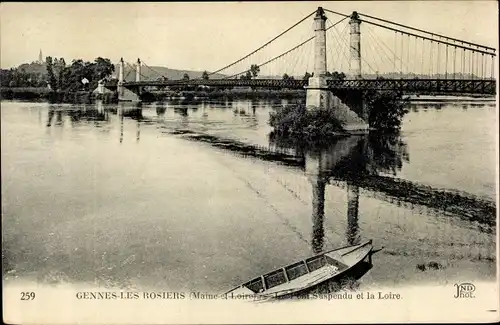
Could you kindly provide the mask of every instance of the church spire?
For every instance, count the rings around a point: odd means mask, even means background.
[[[40,49],[38,61],[40,62],[38,63],[43,63],[44,62],[43,59],[42,50]]]

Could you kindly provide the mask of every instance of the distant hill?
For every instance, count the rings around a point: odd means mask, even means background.
[[[186,72],[191,79],[201,78],[203,71],[180,70],[157,66],[150,67],[157,72],[154,72],[145,66],[142,66],[141,74],[149,80],[154,80],[159,79],[160,75],[165,76],[169,79],[172,80],[182,79]],[[388,79],[412,79],[416,77],[421,79],[425,79],[429,78],[434,79],[449,79],[453,78],[453,74],[443,75],[445,74],[431,74],[427,75],[421,74],[406,74],[392,73],[370,74],[366,73],[362,75],[364,79],[375,79],[378,77],[382,77]],[[22,64],[16,69],[25,73],[39,73],[43,75],[47,74],[46,64],[44,63],[33,62]],[[126,65],[124,73],[126,81],[135,81],[135,70]],[[478,78],[477,75],[457,73],[454,77],[457,79],[471,79]],[[270,76],[261,75],[257,78],[264,79],[282,79],[282,76]],[[223,78],[227,76],[220,74],[210,75],[210,79]],[[119,67],[117,63],[115,67],[114,78],[118,76]],[[304,76],[292,76],[296,79],[302,79]]]
[[[161,75],[165,76],[171,80],[182,79],[185,73],[187,73],[191,79],[199,78],[203,75],[203,71],[180,70],[157,66],[152,66],[151,68],[158,73],[153,72],[148,67],[142,66],[141,74],[150,80],[154,80],[158,79]],[[43,75],[47,75],[47,69],[45,63],[32,62],[34,63],[24,63],[16,68],[25,73],[40,73]],[[126,66],[125,68],[124,75],[128,77],[124,78],[128,81],[135,81],[135,71],[130,67]],[[222,78],[226,76],[221,74],[220,74],[210,75],[210,79]],[[114,76],[117,77],[118,75],[119,67],[116,63]]]
[[[175,80],[182,79],[186,72],[191,79],[201,78],[203,71],[199,71],[181,70],[166,68],[167,67],[152,66],[150,70],[147,66],[142,66],[141,73],[144,77],[141,77],[141,79],[145,78],[149,80],[155,80],[163,76],[167,77],[170,80]],[[124,71],[124,76],[126,81],[135,81],[135,68],[133,69],[126,65]],[[216,79],[225,77],[225,75],[219,74],[215,74],[210,76],[211,79]],[[116,63],[115,68],[114,77],[117,78],[118,77],[119,65]]]

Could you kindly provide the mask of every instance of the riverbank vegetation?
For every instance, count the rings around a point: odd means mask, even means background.
[[[275,111],[270,114],[269,121],[270,126],[273,127],[273,133],[277,135],[311,141],[346,134],[341,124],[335,116],[333,110],[322,110],[315,108],[308,109],[303,105],[296,105],[287,107],[278,107]],[[363,118],[366,118],[370,128],[378,130],[382,132],[393,132],[399,130],[401,126],[402,119],[408,111],[408,98],[403,96],[402,92],[388,91],[378,91],[370,90],[366,91],[352,90],[338,90],[333,94],[349,107],[360,107],[364,106],[364,111],[369,113]],[[345,80],[346,76],[343,72],[327,72],[326,78],[336,80]],[[313,76],[306,73],[305,78]],[[362,113],[357,111],[358,115]]]
[[[343,135],[347,135],[342,126],[335,116],[333,109],[325,110],[314,108],[307,109],[304,104],[282,107],[277,107],[274,112],[270,112],[269,124],[273,129],[273,133],[278,135],[311,141]],[[344,102],[349,104],[349,98],[364,101],[365,109],[368,113],[368,122],[371,128],[383,132],[393,132],[400,129],[403,117],[408,111],[408,98],[404,97],[402,93],[387,91],[369,91],[367,92],[354,94],[344,93],[338,96]]]
[[[325,138],[344,134],[341,123],[335,117],[333,110],[312,109],[308,109],[302,104],[297,105],[288,105],[281,107],[277,107],[274,111],[270,113],[269,120],[269,124],[273,129],[273,133],[291,138],[304,139],[311,141],[320,141]]]
[[[170,90],[143,92],[141,95],[141,100],[148,102],[160,102],[169,100],[186,99],[184,100],[201,99],[224,99],[228,100],[249,99],[288,99],[305,98],[305,90],[301,89],[297,90],[279,89],[281,90],[259,89],[220,89],[214,88],[210,89],[206,89],[192,90]]]
[[[2,87],[0,90],[0,99],[5,100],[43,101],[56,102],[62,102],[73,103],[90,102],[95,99],[103,100],[106,103],[117,102],[118,98],[117,93],[94,94],[93,92],[88,90],[72,91],[68,90],[62,91],[54,91],[45,87],[22,87],[10,88]]]
[[[400,92],[390,91],[369,91],[364,94],[363,99],[369,114],[368,118],[370,127],[371,127],[380,131],[391,131],[400,130],[403,117],[408,113],[409,97],[404,95]]]

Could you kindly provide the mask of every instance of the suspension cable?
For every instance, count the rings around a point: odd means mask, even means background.
[[[368,18],[375,19],[383,22],[392,24],[397,26],[424,33],[450,40],[460,42],[463,44],[465,44],[482,48],[489,50],[496,51],[496,49],[491,47],[478,44],[466,41],[461,40],[443,35],[437,34],[438,33],[429,32],[424,30],[409,26],[393,22],[383,19],[361,13],[357,13],[360,15],[364,16]]]
[[[286,30],[281,33],[255,50],[241,58],[226,66],[208,74],[209,76],[215,74],[228,68],[242,61],[255,53],[259,51],[277,39],[298,25],[307,19],[315,13],[317,11],[313,11],[313,12],[309,14],[298,22],[293,25]]]
[[[430,69],[429,78],[432,79],[433,77],[433,41],[431,41],[430,46],[430,61],[429,59],[430,65]]]
[[[361,19],[359,19],[363,22],[386,29],[404,34],[405,34],[421,38],[426,40],[438,42],[442,44],[447,44],[452,46],[456,46],[470,51],[482,53],[496,56],[496,54],[488,51],[477,49],[476,49],[462,45],[455,44],[448,42],[440,40],[439,41],[435,39],[428,37],[404,31],[398,30],[394,28],[386,26],[369,21]],[[481,46],[479,45],[473,45],[476,46]]]
[[[438,80],[440,78],[439,75],[440,75],[440,71],[439,67],[440,59],[439,51],[440,47],[439,48],[439,43],[436,43],[438,50],[437,65],[436,63],[437,67],[437,71],[436,71],[438,76]]]
[[[393,70],[394,74],[395,74],[397,70],[396,69],[396,55],[397,39],[397,34],[395,31],[394,36],[395,34],[394,41],[394,48],[395,50],[393,54],[394,54]]]
[[[422,40],[422,47],[421,64],[421,73],[423,77],[425,73],[424,68],[424,64],[425,48],[425,40]]]
[[[278,59],[291,52],[309,42],[315,38],[315,36],[313,36],[298,45],[279,55],[274,57],[263,63],[259,65],[257,65],[259,68],[272,62],[273,61]],[[340,20],[334,24],[325,29],[325,32],[332,28],[346,19],[348,17],[344,17],[344,18]],[[225,78],[223,79],[229,79],[242,74],[245,73],[251,70],[246,70],[238,73]]]
[[[341,13],[331,10],[324,8],[323,9],[323,10],[328,12],[342,16],[346,18],[352,17],[350,16],[352,15],[348,15]]]
[[[377,71],[369,64],[371,63],[367,62],[361,55],[361,59],[373,72]],[[346,48],[350,48],[350,46],[348,42],[344,39],[342,39],[344,43],[346,46]],[[343,17],[345,18],[341,20],[331,26],[330,28],[336,25],[341,22],[348,17]],[[328,17],[327,19],[329,22],[332,23]],[[347,25],[346,26],[347,28]],[[345,28],[344,29],[345,31]],[[349,61],[349,58],[348,59]]]
[[[394,47],[394,51],[392,51],[391,47],[386,44],[381,38],[377,37],[375,32],[372,30],[370,26],[366,26],[369,28],[367,30],[372,33],[375,37],[375,39],[381,43],[394,57],[394,65],[393,63],[394,69],[394,78],[398,75],[396,63],[398,59],[402,65],[403,63],[404,65],[407,69],[409,69],[407,65],[403,62],[402,57],[397,56],[397,36],[398,32],[395,32]]]
[[[164,75],[155,70],[148,65],[143,61],[142,60],[142,64],[150,70],[160,76],[161,77],[166,78],[168,77]]]
[[[445,79],[448,79],[448,69],[447,71],[448,65],[448,45],[446,45],[446,52],[445,67]]]
[[[376,51],[378,55],[379,53],[377,52],[383,52],[383,54],[387,57],[389,61],[391,61],[390,54],[393,54],[394,58],[393,63],[393,72],[397,72],[396,71],[395,65],[398,58],[397,58],[395,53],[378,37],[376,35],[368,25],[367,33],[369,37],[370,37],[375,41],[376,45],[378,45],[383,44],[380,47],[382,51],[377,51],[377,48],[375,48],[375,53]],[[383,46],[384,46],[388,48],[390,52],[389,55],[386,51],[384,47]],[[409,71],[409,67],[405,64],[405,65]],[[395,44],[397,44],[396,39],[395,40]],[[380,54],[379,57],[381,56]]]
[[[462,55],[462,62],[461,75],[461,79],[464,79],[465,77],[465,56],[466,52],[464,48]]]
[[[409,78],[410,68],[409,69],[410,61],[410,43],[411,39],[409,35],[408,36],[408,41],[407,58],[407,62],[408,62],[407,67],[407,71],[406,75],[408,79]]]
[[[454,47],[453,58],[453,79],[456,79],[456,47]]]
[[[401,33],[401,51],[400,68],[400,79],[404,78],[403,77],[402,69],[403,59],[402,61],[403,53],[403,39],[404,41],[403,33]]]

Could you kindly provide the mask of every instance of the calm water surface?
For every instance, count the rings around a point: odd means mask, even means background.
[[[362,286],[404,285],[417,282],[448,283],[478,279],[494,280],[495,274],[495,235],[480,225],[419,205],[413,205],[373,189],[368,189],[344,181],[341,175],[370,170],[370,175],[393,177],[420,186],[465,192],[487,201],[495,199],[495,104],[413,104],[404,121],[401,137],[388,153],[377,155],[378,145],[357,139],[340,141],[321,154],[302,153],[303,167],[247,156],[204,142],[190,140],[181,134],[171,134],[177,130],[189,131],[290,153],[290,149],[281,149],[269,144],[267,119],[272,108],[285,102],[243,101],[225,102],[143,104],[140,111],[132,104],[104,105],[99,103],[75,105],[5,101],[1,103],[2,149],[2,208],[4,281],[30,279],[48,283],[87,283],[117,287],[165,290],[203,290],[220,293],[253,277],[318,251],[373,238],[376,247],[384,246],[384,250],[374,256],[373,267],[360,281]],[[354,155],[368,156],[362,166],[353,167]],[[417,266],[434,261],[440,267],[423,270]]]

